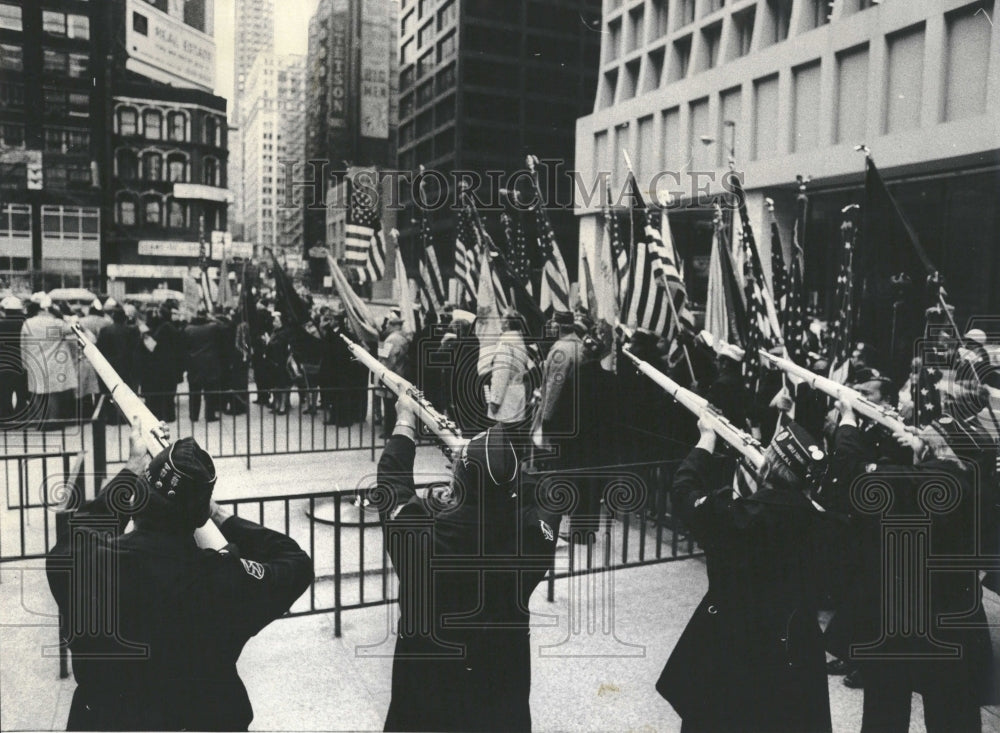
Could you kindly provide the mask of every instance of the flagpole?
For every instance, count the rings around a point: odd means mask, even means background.
[[[661,272],[657,280],[664,289],[669,306],[675,331],[675,337],[680,345],[684,354],[690,376],[693,384],[697,381],[693,367],[692,361],[686,345],[680,340],[679,336],[681,332],[681,325],[671,291],[665,277]],[[629,173],[636,182],[636,188],[638,191],[638,181],[635,177],[631,159],[627,150],[623,149],[622,151]],[[632,228],[632,239],[634,244],[634,218],[630,216],[630,225]],[[669,220],[667,225],[669,228]]]

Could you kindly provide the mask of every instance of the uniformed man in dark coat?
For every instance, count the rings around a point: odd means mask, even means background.
[[[115,304],[109,311],[112,322],[104,326],[97,335],[97,347],[125,383],[134,390],[138,384],[138,370],[137,365],[140,354],[140,335],[137,327],[128,323],[128,319],[122,307]],[[119,412],[109,398],[105,406],[105,419],[108,424],[120,424],[122,420]],[[106,394],[106,386],[101,382],[101,389]]]
[[[422,498],[415,491],[413,474],[416,420],[411,399],[405,396],[398,401],[394,434],[388,439],[378,467],[378,491],[372,497],[383,521],[385,542],[399,579],[400,619],[393,666],[391,699],[385,730],[454,731],[530,731],[530,675],[529,598],[553,561],[560,517],[544,510],[521,481],[520,457],[500,425],[474,437],[454,462],[454,473],[449,488]]]
[[[169,308],[164,306],[157,310],[150,310],[147,314],[148,333],[143,336],[142,345],[138,352],[139,377],[143,396],[147,405],[154,415],[168,423],[176,421],[176,395],[177,385],[183,378],[183,363],[180,356],[184,353],[181,334],[173,325]]]
[[[94,500],[84,504],[68,519],[46,560],[50,588],[66,621],[61,635],[71,651],[76,688],[67,725],[68,730],[246,730],[254,715],[236,664],[245,643],[269,623],[283,614],[312,582],[312,560],[290,538],[225,512],[210,500],[216,477],[213,461],[191,437],[176,441],[149,462],[138,430],[133,432],[129,463]],[[223,550],[198,549],[192,532],[211,518],[229,543]],[[122,535],[131,515],[136,529]]]
[[[916,433],[896,433],[897,440],[913,452],[913,465],[868,464],[865,442],[850,404],[838,404],[842,415],[836,438],[835,460],[847,475],[854,475],[851,500],[868,519],[863,547],[870,550],[860,596],[868,601],[856,613],[856,642],[851,648],[852,659],[860,663],[864,679],[863,732],[903,732],[909,729],[912,692],[922,694],[925,720],[928,731],[981,731],[980,707],[995,693],[991,643],[976,569],[951,569],[933,572],[919,565],[932,557],[972,558],[976,556],[976,519],[982,499],[972,462],[961,459],[948,443],[957,440],[953,418],[944,417]],[[914,588],[913,593],[895,594],[895,602],[886,603],[886,593],[893,588]],[[895,525],[892,547],[883,532]],[[923,547],[923,559],[906,552]]]
[[[801,733],[832,730],[824,652],[817,616],[815,538],[826,517],[808,493],[825,456],[813,439],[792,421],[780,428],[766,453],[757,492],[747,498],[734,498],[731,488],[719,489],[712,478],[716,435],[704,420],[699,422],[700,439],[675,476],[672,492],[674,510],[705,550],[710,588],[678,641],[658,681],[657,690],[682,717],[682,731],[744,731]]]
[[[192,422],[198,421],[203,395],[205,403],[205,417],[207,422],[218,421],[221,404],[221,384],[224,356],[227,351],[227,331],[221,323],[209,319],[206,311],[201,310],[183,332],[186,349],[186,364],[190,394],[189,399],[189,417]]]

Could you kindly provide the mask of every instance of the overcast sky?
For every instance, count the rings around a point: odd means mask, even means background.
[[[280,54],[289,53],[307,53],[308,22],[318,3],[318,0],[276,0],[276,52]],[[236,2],[242,2],[247,0],[216,0],[215,6],[216,74],[216,93],[232,101],[234,53],[234,10]]]

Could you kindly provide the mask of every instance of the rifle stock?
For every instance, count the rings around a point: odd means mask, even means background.
[[[755,471],[760,469],[764,461],[764,452],[760,442],[734,425],[704,398],[685,388],[647,362],[632,354],[629,348],[625,347],[622,352],[632,361],[639,371],[658,385],[680,404],[695,416],[704,417],[719,437],[743,456],[752,466]]]
[[[417,406],[417,418],[441,441],[445,454],[451,458],[457,457],[468,442],[461,436],[455,423],[437,411],[418,388],[410,382],[386,367],[366,350],[345,335],[340,333],[352,356],[369,370],[377,382],[383,385],[399,398],[405,395]]]
[[[72,329],[78,341],[81,352],[88,360],[107,388],[110,395],[120,411],[133,427],[139,426],[148,453],[152,458],[170,444],[159,431],[159,421],[134,391],[129,387],[79,325],[73,324]],[[218,550],[226,546],[227,542],[217,526],[210,520],[195,531],[194,536],[199,547]]]

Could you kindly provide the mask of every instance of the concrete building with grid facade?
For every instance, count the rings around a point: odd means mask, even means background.
[[[1000,279],[1000,214],[996,192],[1000,177],[1000,37],[994,0],[605,0],[599,85],[592,113],[577,122],[576,164],[586,182],[607,170],[617,191],[625,184],[624,150],[630,152],[640,180],[648,186],[658,171],[680,172],[659,182],[683,204],[670,213],[675,239],[688,268],[689,294],[704,303],[712,214],[710,207],[692,205],[698,184],[711,194],[719,193],[734,132],[736,168],[742,173],[766,269],[769,258],[765,197],[773,198],[786,249],[790,243],[797,175],[810,177],[810,211],[806,235],[806,288],[820,308],[832,297],[840,241],[841,207],[862,201],[863,159],[853,148],[866,143],[934,263],[942,270],[960,315],[988,312],[1000,305],[995,283]],[[578,186],[576,199],[581,241],[600,243],[604,235],[599,201]]]

